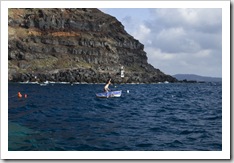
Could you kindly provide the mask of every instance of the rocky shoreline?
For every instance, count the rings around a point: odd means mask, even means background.
[[[160,80],[157,80],[157,78],[153,76],[149,76],[152,74],[147,74],[134,72],[130,73],[125,73],[125,77],[121,77],[119,72],[114,72],[116,73],[110,72],[98,72],[92,69],[74,69],[72,70],[60,70],[62,71],[55,70],[43,74],[41,73],[18,73],[12,74],[12,78],[8,81],[15,82],[35,82],[42,83],[47,81],[58,82],[79,83],[83,82],[88,83],[105,83],[107,79],[112,78],[113,82],[118,84],[121,83],[154,83],[167,81],[170,82],[176,82],[169,76],[164,77],[164,81]]]
[[[77,85],[82,84],[80,85],[85,84],[100,84],[104,85],[105,83],[106,82],[100,83],[95,83],[89,82],[91,83],[85,82],[62,82],[56,81],[58,82],[52,81],[48,81],[40,82],[36,80],[32,80],[34,81],[8,81],[8,83],[12,83],[27,84],[39,84],[43,86],[45,86],[49,84],[62,84]],[[136,82],[137,83],[131,82],[127,83],[126,81],[126,83],[120,82],[115,82],[115,81],[114,79],[112,85],[121,84],[119,85],[124,84],[167,84],[171,83],[167,81],[163,82],[144,83]],[[197,84],[212,83],[216,83],[218,82],[213,82],[197,81],[183,81],[185,80],[181,81],[174,82],[171,84]]]

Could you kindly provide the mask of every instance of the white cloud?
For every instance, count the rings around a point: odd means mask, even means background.
[[[181,27],[173,27],[175,28],[170,28],[161,30],[157,35],[157,39],[162,40],[162,39],[165,40],[175,39],[179,39],[186,36],[186,34],[183,28]]]
[[[205,49],[203,50],[202,50],[198,52],[193,54],[194,57],[203,59],[209,57],[211,57],[211,52],[213,51],[209,49]]]
[[[167,8],[160,9],[156,9],[127,9],[126,15],[119,19],[123,24],[128,33],[133,36],[145,45],[145,49],[148,58],[148,62],[157,68],[168,74],[187,73],[194,73],[199,75],[216,76],[222,76],[222,9],[194,8],[175,8],[165,9]]]
[[[145,51],[146,51],[149,59],[148,60],[153,66],[161,69],[165,72],[170,74],[183,73],[193,73],[202,75],[215,76],[221,76],[222,46],[222,39],[221,26],[222,19],[221,9],[150,9],[152,15],[148,20],[146,24],[149,29],[151,29],[151,32],[145,40],[152,40],[151,44],[145,47]]]
[[[210,25],[214,26],[216,25],[220,25],[220,24],[222,20],[221,17],[222,19],[220,12],[221,14],[221,10],[213,9],[179,9],[179,11],[186,22],[186,23],[197,26],[204,25],[202,26]],[[213,11],[218,10],[215,12]]]
[[[191,27],[214,26],[212,27],[220,26],[220,25],[222,21],[222,10],[220,9],[210,9],[206,8],[202,9],[203,8],[198,9],[192,8],[177,8],[171,9],[151,9],[151,13],[152,19],[150,20],[155,20],[163,23],[164,26],[182,26],[190,28]]]
[[[181,17],[186,23],[191,24],[197,24],[199,21],[200,20],[198,16],[198,12],[197,9],[178,9],[178,13],[179,12]]]
[[[200,43],[195,40],[194,40],[191,38],[184,38],[184,42],[181,46],[181,49],[184,49],[181,51],[185,52],[189,52],[191,53],[199,51],[201,48]]]
[[[133,32],[134,37],[139,40],[143,42],[146,42],[150,40],[148,40],[149,36],[149,35],[151,32],[152,31],[143,24],[140,24],[136,30],[136,31]]]
[[[172,53],[170,53],[162,52],[161,49],[149,47],[148,49],[147,47],[147,53],[148,51],[151,55],[148,56],[150,57],[149,60],[161,60],[159,61],[171,60],[175,58],[175,55]]]
[[[160,67],[161,70],[166,73],[169,74],[186,73],[190,73],[203,75],[216,76],[214,75],[213,75],[214,71],[217,73],[221,73],[221,69],[220,68],[217,64],[221,64],[221,61],[217,59],[213,59],[215,52],[210,49],[206,49],[193,53],[183,53],[185,52],[177,53],[169,53],[165,52],[160,49],[156,48],[148,48],[145,50],[151,54],[148,57],[148,62],[154,66],[155,67]]]

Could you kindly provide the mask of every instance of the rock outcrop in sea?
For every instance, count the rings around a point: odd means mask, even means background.
[[[104,13],[97,9],[42,9],[28,8],[26,9],[9,9],[8,22],[8,31],[9,35],[8,50],[8,80],[15,82],[34,81],[75,82],[102,83],[111,77],[115,83],[151,83],[168,81],[169,82],[174,82],[178,81],[174,77],[165,74],[148,63],[146,53],[144,50],[144,45],[130,35],[124,30],[124,26],[114,17]],[[120,67],[124,67],[124,77],[120,77]]]

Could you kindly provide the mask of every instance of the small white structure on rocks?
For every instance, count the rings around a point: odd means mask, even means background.
[[[120,73],[121,71],[121,78],[125,77],[124,76],[124,66],[121,66]]]

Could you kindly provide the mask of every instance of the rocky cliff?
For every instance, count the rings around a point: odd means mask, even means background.
[[[8,16],[8,31],[9,35],[8,50],[8,77],[9,81],[37,81],[74,82],[103,83],[110,77],[117,83],[124,82],[147,83],[169,81],[175,83],[176,79],[163,73],[158,69],[147,63],[147,57],[144,49],[144,45],[130,35],[124,30],[124,26],[115,18],[102,12],[97,9],[9,9]],[[120,77],[120,67],[123,66],[125,71],[124,79]]]

